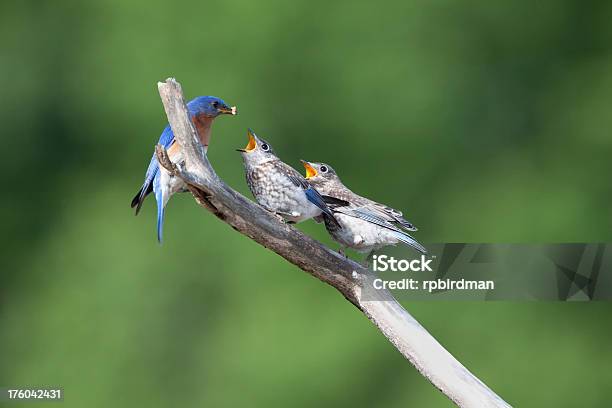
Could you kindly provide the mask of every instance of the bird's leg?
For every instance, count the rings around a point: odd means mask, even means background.
[[[347,259],[348,259],[348,255],[345,252],[345,248],[342,246],[341,246],[338,251],[338,253]]]
[[[289,221],[288,222],[287,217],[291,217],[292,215],[292,214],[280,211],[275,211],[274,214],[284,223],[290,224],[295,222]]]
[[[285,218],[281,215],[277,213],[274,213],[274,214],[277,218],[278,219],[283,223],[287,223],[286,222]]]

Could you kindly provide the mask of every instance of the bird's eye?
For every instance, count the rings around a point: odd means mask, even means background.
[[[328,171],[328,170],[327,166],[323,165],[320,168],[321,173],[327,173]]]
[[[265,143],[264,143],[261,145],[261,149],[266,152],[269,151],[269,145]]]
[[[217,101],[216,101],[212,102],[212,104],[213,108],[217,109],[219,106],[219,102]]]

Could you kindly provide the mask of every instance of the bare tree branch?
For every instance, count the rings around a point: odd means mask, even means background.
[[[354,261],[347,259],[289,225],[282,222],[279,218],[243,196],[224,183],[216,174],[207,158],[188,115],[180,84],[171,78],[158,84],[159,92],[170,124],[185,158],[184,169],[171,162],[164,148],[160,144],[155,148],[161,165],[185,181],[198,203],[238,231],[273,251],[301,269],[335,288],[348,300],[366,315],[401,353],[407,359],[437,388],[460,407],[509,407],[504,401],[462,365],[401,306],[389,292],[377,291],[377,301],[364,301],[363,277],[369,272]]]

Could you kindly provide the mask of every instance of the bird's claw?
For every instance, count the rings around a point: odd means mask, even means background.
[[[275,217],[281,221],[282,223],[287,224],[288,222],[286,220],[280,213],[275,212],[273,213]]]

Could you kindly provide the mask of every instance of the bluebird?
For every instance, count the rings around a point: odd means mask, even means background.
[[[363,253],[368,253],[368,260],[373,251],[389,245],[395,245],[400,242],[424,254],[427,250],[405,231],[414,231],[418,229],[404,218],[402,212],[358,195],[344,185],[332,167],[327,164],[302,161],[306,171],[306,178],[320,193],[331,208],[341,229],[324,217],[325,225],[332,238],[345,247],[349,247]]]
[[[146,172],[144,183],[131,202],[131,207],[136,209],[134,213],[138,214],[147,195],[154,191],[157,207],[157,241],[162,242],[164,214],[165,206],[172,195],[178,192],[188,191],[183,181],[169,173],[165,168],[161,168],[154,153]],[[206,152],[210,140],[212,123],[217,116],[224,114],[237,115],[236,106],[230,108],[222,99],[212,96],[200,96],[187,103],[188,112]],[[167,124],[160,137],[158,143],[165,147],[171,160],[176,163],[182,161],[182,155],[174,137],[171,127]]]
[[[249,128],[248,133],[249,140],[247,146],[243,149],[236,149],[242,153],[248,186],[258,203],[266,209],[279,215],[288,223],[297,223],[324,214],[328,217],[330,224],[335,224],[339,228],[331,211],[317,190],[310,185],[299,172],[280,160],[275,154],[270,145],[265,140],[259,139],[253,131]]]

